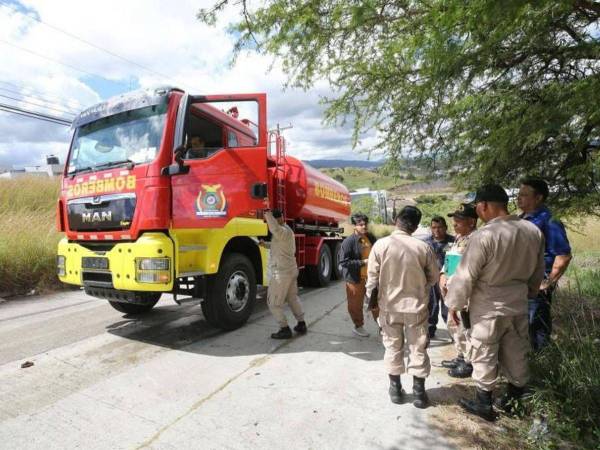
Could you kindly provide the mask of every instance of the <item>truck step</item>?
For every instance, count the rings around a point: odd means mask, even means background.
[[[202,298],[194,297],[177,297],[175,294],[173,297],[175,302],[179,305],[186,304],[186,305],[191,304],[198,304],[202,303],[203,299]]]

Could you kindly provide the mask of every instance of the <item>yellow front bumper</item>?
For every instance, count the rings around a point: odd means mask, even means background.
[[[58,255],[65,258],[64,276],[59,275],[59,279],[65,283],[83,286],[84,282],[83,270],[87,271],[86,277],[91,272],[95,272],[99,279],[110,279],[114,289],[130,291],[142,291],[165,292],[172,291],[174,279],[173,273],[175,265],[173,241],[167,236],[161,233],[145,233],[136,242],[120,243],[116,244],[111,250],[104,252],[94,252],[77,243],[70,243],[65,237],[58,243]],[[136,281],[136,258],[167,258],[171,261],[169,265],[170,275],[168,282],[154,283],[145,283]],[[100,257],[108,258],[108,270],[93,270],[82,269],[82,257]]]

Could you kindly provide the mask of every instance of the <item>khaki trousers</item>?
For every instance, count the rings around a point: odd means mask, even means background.
[[[363,280],[359,283],[346,282],[347,305],[349,314],[356,328],[364,326],[364,318],[363,314],[364,300],[366,293],[366,280]],[[376,320],[379,315],[379,308],[371,311],[374,319]]]
[[[283,309],[284,304],[287,302],[295,317],[299,321],[304,321],[304,313],[298,295],[298,288],[297,284],[298,270],[287,272],[276,272],[271,274],[267,295],[267,303],[271,312],[281,328],[289,326]]]
[[[430,361],[427,353],[428,333],[428,309],[420,313],[396,313],[381,311],[379,318],[383,336],[383,343],[385,348],[384,361],[388,374],[393,375],[402,375],[405,371],[404,358],[405,338],[408,348],[408,362],[406,366],[406,372],[410,375],[422,378],[428,377],[430,370]]]
[[[449,310],[448,315],[447,328],[453,340],[454,345],[457,353],[457,356],[461,356],[465,358],[465,361],[470,362],[469,357],[469,352],[467,335],[462,323],[456,322],[454,319],[454,314],[458,315],[460,313]]]
[[[487,391],[492,391],[496,385],[499,375],[503,374],[511,384],[522,388],[529,380],[529,371],[527,354],[530,349],[528,329],[528,316],[524,314],[517,316],[503,316],[485,319],[480,318],[472,322],[469,339],[470,347],[470,357],[473,368],[472,378],[476,382],[476,386]]]

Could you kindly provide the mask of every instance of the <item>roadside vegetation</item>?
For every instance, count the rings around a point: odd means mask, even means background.
[[[408,174],[400,173],[396,176],[390,175],[383,167],[369,170],[358,168],[349,167],[345,168],[320,169],[322,172],[342,183],[351,191],[362,188],[368,188],[371,190],[387,190],[397,186],[413,183],[422,179],[412,174]]]
[[[56,277],[56,246],[60,236],[55,227],[55,207],[59,190],[59,180],[55,178],[39,177],[34,176],[0,181],[0,296],[26,294],[33,290],[38,291],[59,289],[62,285]]]
[[[589,220],[584,223],[572,224],[569,234],[574,254],[574,258],[559,288],[553,304],[553,341],[546,349],[532,359],[532,386],[535,392],[526,407],[534,417],[542,418],[543,427],[547,424],[548,434],[535,436],[528,435],[528,439],[534,448],[577,448],[600,449],[600,220]]]

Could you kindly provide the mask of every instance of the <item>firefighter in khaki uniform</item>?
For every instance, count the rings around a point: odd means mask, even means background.
[[[298,334],[306,334],[307,328],[304,318],[304,313],[298,295],[297,279],[298,271],[295,254],[295,239],[293,230],[285,223],[280,210],[274,208],[273,212],[265,209],[264,216],[272,236],[270,244],[270,256],[269,260],[270,272],[269,284],[267,296],[267,302],[270,310],[280,326],[280,331],[271,334],[272,339],[288,339],[292,337],[292,332],[288,325],[286,317],[283,311],[283,306],[287,302],[298,322],[294,329]],[[262,240],[260,245],[267,246]]]
[[[428,343],[428,311],[429,289],[439,280],[439,268],[437,259],[431,247],[423,241],[410,236],[417,228],[421,218],[421,212],[415,207],[407,206],[401,210],[396,219],[397,230],[389,236],[379,240],[374,244],[368,260],[367,295],[370,297],[374,290],[378,290],[379,319],[385,348],[384,361],[389,375],[390,383],[389,393],[392,403],[402,403],[403,394],[400,377],[405,370],[404,359],[405,337],[409,350],[407,373],[413,376],[414,407],[426,408],[428,400],[425,390],[425,378],[430,374],[430,363],[426,348]]]
[[[527,354],[529,350],[528,319],[528,298],[534,297],[544,276],[544,244],[543,235],[535,225],[507,213],[508,196],[500,185],[485,185],[478,189],[474,200],[477,214],[487,224],[472,234],[455,274],[450,281],[446,300],[449,307],[460,311],[468,308],[471,325],[469,339],[473,369],[472,377],[476,384],[476,400],[461,399],[460,404],[467,411],[490,421],[496,420],[496,415],[492,407],[492,394],[500,372],[509,380],[508,390],[496,405],[505,410],[509,404],[520,397],[529,377]]]
[[[445,255],[445,261],[441,271],[440,280],[439,284],[441,288],[443,296],[447,297],[447,285],[448,281],[453,275],[465,249],[471,235],[476,229],[478,217],[473,204],[462,203],[456,211],[447,215],[453,219],[453,225],[456,237],[450,249]],[[443,367],[449,368],[448,375],[452,377],[461,378],[466,378],[471,376],[473,369],[468,356],[468,345],[466,331],[458,316],[457,311],[449,310],[447,325],[448,331],[452,337],[457,354],[455,358],[451,360],[445,360],[441,363]]]

